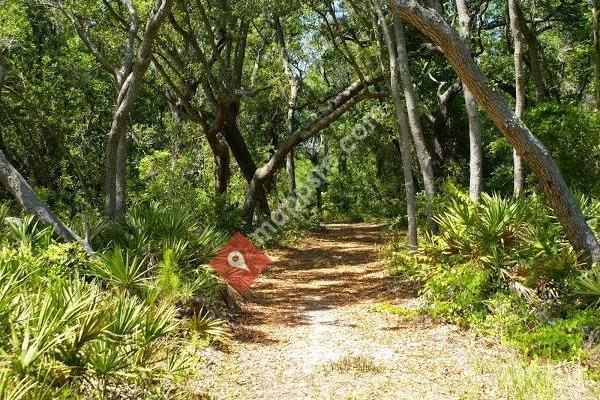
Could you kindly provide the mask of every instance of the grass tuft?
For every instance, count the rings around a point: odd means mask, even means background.
[[[371,358],[360,355],[345,355],[345,356],[335,361],[333,361],[325,365],[325,370],[329,372],[364,374],[370,373],[375,374],[383,372],[385,367]]]

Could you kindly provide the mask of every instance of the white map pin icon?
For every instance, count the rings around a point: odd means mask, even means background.
[[[228,255],[227,259],[228,263],[231,267],[244,270],[248,272],[251,272],[246,263],[242,253],[238,251],[233,251],[228,254]]]

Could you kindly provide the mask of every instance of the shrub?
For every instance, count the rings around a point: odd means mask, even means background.
[[[503,198],[497,195],[483,195],[479,203],[471,203],[466,195],[451,185],[447,185],[446,208],[436,216],[440,231],[423,248],[420,254],[413,255],[390,244],[384,251],[392,273],[405,275],[415,280],[423,282],[422,293],[428,302],[430,313],[462,325],[468,325],[487,333],[498,336],[526,354],[558,358],[579,358],[587,355],[587,345],[595,345],[600,316],[596,308],[600,302],[600,273],[598,267],[586,269],[568,242],[560,225],[540,197],[535,195],[519,200]],[[579,202],[591,223],[597,215],[596,203],[580,195]]]
[[[216,231],[200,231],[184,217],[155,209],[146,212],[133,213],[118,229],[104,232],[104,238],[111,237],[103,251],[96,257],[91,258],[76,244],[60,244],[53,241],[47,230],[39,229],[35,220],[28,218],[17,220],[6,234],[13,247],[0,246],[0,398],[18,398],[27,399],[50,398],[160,398],[175,385],[174,374],[179,373],[188,355],[180,349],[181,338],[200,331],[206,342],[227,342],[228,333],[225,323],[211,313],[224,289],[206,267],[196,261],[212,253],[224,236]],[[206,309],[199,320],[181,311],[187,299],[199,297],[208,299],[203,304]],[[183,273],[179,265],[183,261],[189,269]],[[133,249],[112,245],[117,243],[131,245]],[[196,243],[198,232],[204,232]]]
[[[487,297],[485,293],[489,290],[490,284],[490,275],[489,271],[478,268],[474,265],[470,264],[460,264],[447,269],[442,267],[434,274],[430,278],[424,285],[423,290],[425,297],[431,304],[431,310],[434,315],[444,316],[454,322],[463,323],[465,318],[470,318],[481,313],[485,307],[484,303]]]
[[[590,333],[594,332],[600,325],[600,316],[594,311],[576,310],[572,310],[565,316],[561,318],[554,318],[547,321],[536,321],[536,324],[528,329],[522,329],[518,331],[509,333],[508,337],[511,344],[527,355],[539,355],[547,357],[572,359],[573,358],[580,358],[585,356],[587,340],[590,339]]]

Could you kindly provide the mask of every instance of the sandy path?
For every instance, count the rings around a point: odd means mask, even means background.
[[[228,354],[209,349],[206,354],[206,365],[202,365],[203,378],[194,384],[194,392],[201,395],[209,392],[211,399],[429,399],[497,398],[494,379],[482,371],[481,364],[500,363],[508,357],[505,351],[453,326],[436,322],[427,317],[407,318],[373,311],[374,306],[386,302],[414,308],[415,293],[409,286],[385,273],[378,258],[378,247],[382,242],[382,227],[372,224],[333,224],[326,226],[324,232],[306,239],[294,248],[286,248],[269,254],[275,263],[257,282],[247,297],[242,316],[234,327],[234,341]]]

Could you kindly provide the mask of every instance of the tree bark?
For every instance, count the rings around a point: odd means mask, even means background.
[[[127,192],[126,188],[127,176],[126,178],[127,170],[127,135],[123,134],[120,138],[117,149],[115,187],[116,191],[115,204],[116,212],[118,216],[124,215],[126,206],[126,198]]]
[[[590,262],[600,262],[600,246],[573,197],[556,164],[545,147],[514,114],[503,98],[489,87],[486,78],[473,59],[469,51],[453,29],[448,25],[440,15],[429,9],[423,7],[413,0],[387,0],[393,11],[433,40],[443,51],[452,67],[474,95],[497,127],[530,166],[536,175],[549,203],[552,207],[565,232],[567,237],[575,250],[583,253]]]
[[[296,192],[296,185],[295,162],[295,151],[292,149],[286,156],[286,170],[288,177],[288,193],[293,196]]]
[[[250,186],[251,183],[257,170],[257,167],[242,135],[238,128],[237,121],[239,113],[239,103],[233,101],[228,105],[224,120],[223,135],[244,177]],[[252,189],[259,204],[260,211],[265,215],[270,215],[270,211],[265,190],[263,186],[263,182],[259,185],[255,185]]]
[[[193,114],[193,119],[199,123],[203,127],[205,134],[213,155],[215,182],[215,193],[218,195],[223,195],[227,193],[231,171],[231,162],[229,150],[227,143],[223,139],[219,138],[218,133],[222,131],[224,126],[224,120],[227,106],[222,104],[219,105],[215,119],[210,127],[206,124],[198,111],[194,109],[190,103],[186,101],[185,105],[187,110]]]
[[[592,0],[592,4],[593,24],[593,40],[595,65],[594,72],[594,81],[595,91],[596,105],[599,112],[600,110],[600,4],[600,0]]]
[[[8,160],[3,152],[0,150],[0,181],[22,208],[26,211],[36,216],[42,224],[49,226],[54,229],[54,233],[63,239],[68,242],[76,242],[81,243],[88,252],[92,252],[91,248],[74,232],[69,227],[62,223],[54,213],[39,198],[23,177]]]
[[[408,246],[410,251],[416,251],[418,248],[418,243],[416,219],[416,208],[415,189],[410,159],[410,152],[409,148],[410,134],[409,128],[403,107],[402,96],[398,88],[400,75],[399,56],[397,50],[394,46],[392,37],[386,23],[384,15],[378,0],[373,0],[374,7],[379,19],[379,23],[383,34],[383,38],[387,48],[389,58],[390,72],[389,84],[396,118],[396,128],[399,135],[400,149],[401,156],[406,198],[408,226]]]
[[[284,162],[288,153],[294,149],[297,145],[316,135],[337,120],[349,110],[357,104],[368,99],[374,99],[383,97],[383,93],[369,93],[361,94],[361,92],[370,85],[379,80],[379,78],[358,82],[351,85],[334,99],[330,108],[307,128],[303,129],[299,129],[285,141],[262,167],[256,170],[250,182],[244,207],[244,215],[247,226],[252,225],[255,206],[260,194],[259,190],[263,186],[264,182],[272,176]]]
[[[529,66],[532,76],[535,88],[536,98],[537,103],[542,103],[545,99],[547,90],[543,79],[542,68],[540,57],[540,47],[535,30],[535,25],[532,24],[531,30],[528,25],[519,3],[516,6],[516,10],[519,26],[524,39],[527,44],[529,55]]]
[[[508,5],[510,24],[514,45],[514,50],[513,55],[514,59],[515,79],[516,96],[515,113],[516,118],[522,119],[525,106],[525,81],[524,68],[522,59],[523,55],[523,37],[518,15],[518,0],[508,0]],[[520,197],[523,195],[523,165],[521,157],[516,150],[513,150],[514,172],[514,197]]]
[[[116,72],[113,67],[118,89],[116,109],[107,143],[106,176],[105,190],[106,194],[106,215],[109,220],[114,222],[122,216],[125,210],[126,174],[126,131],[128,118],[138,96],[146,72],[151,61],[153,45],[162,24],[170,11],[174,0],[156,0],[153,10],[147,22],[138,52],[134,55],[133,48],[137,31],[137,19],[131,2],[127,2],[131,20],[131,24],[125,48],[125,55],[122,68]],[[78,28],[78,33],[101,64],[105,66],[110,71],[110,65],[95,51],[87,36],[82,30]]]
[[[285,40],[283,28],[281,25],[279,17],[276,15],[274,18],[275,36],[280,48],[284,72],[288,80],[290,88],[286,121],[286,132],[288,137],[292,135],[294,131],[293,123],[299,90],[299,79],[295,77],[291,68],[289,52]],[[286,155],[286,170],[288,175],[289,189],[289,193],[293,196],[296,192],[296,179],[295,168],[294,151],[292,150]]]
[[[436,228],[433,218],[433,203],[436,191],[435,186],[435,180],[432,159],[426,144],[420,120],[420,116],[413,82],[409,67],[406,41],[402,24],[399,18],[394,15],[393,21],[397,55],[397,62],[398,70],[402,82],[407,110],[408,120],[419,165],[421,170],[427,202],[426,206],[427,212],[427,231],[432,234]]]
[[[439,82],[437,93],[438,110],[435,116],[430,116],[431,126],[431,141],[430,146],[432,149],[434,171],[437,177],[441,177],[445,160],[445,155],[442,142],[447,133],[447,126],[450,110],[449,108],[451,100],[461,91],[462,83],[458,79],[444,91],[445,82]]]
[[[476,202],[480,200],[482,189],[482,167],[483,161],[482,150],[481,121],[476,100],[469,89],[463,85],[463,92],[469,125],[470,160],[469,189],[469,195],[471,200]],[[456,3],[458,12],[460,28],[460,35],[464,44],[470,52],[471,46],[471,17],[465,0],[457,0]]]

